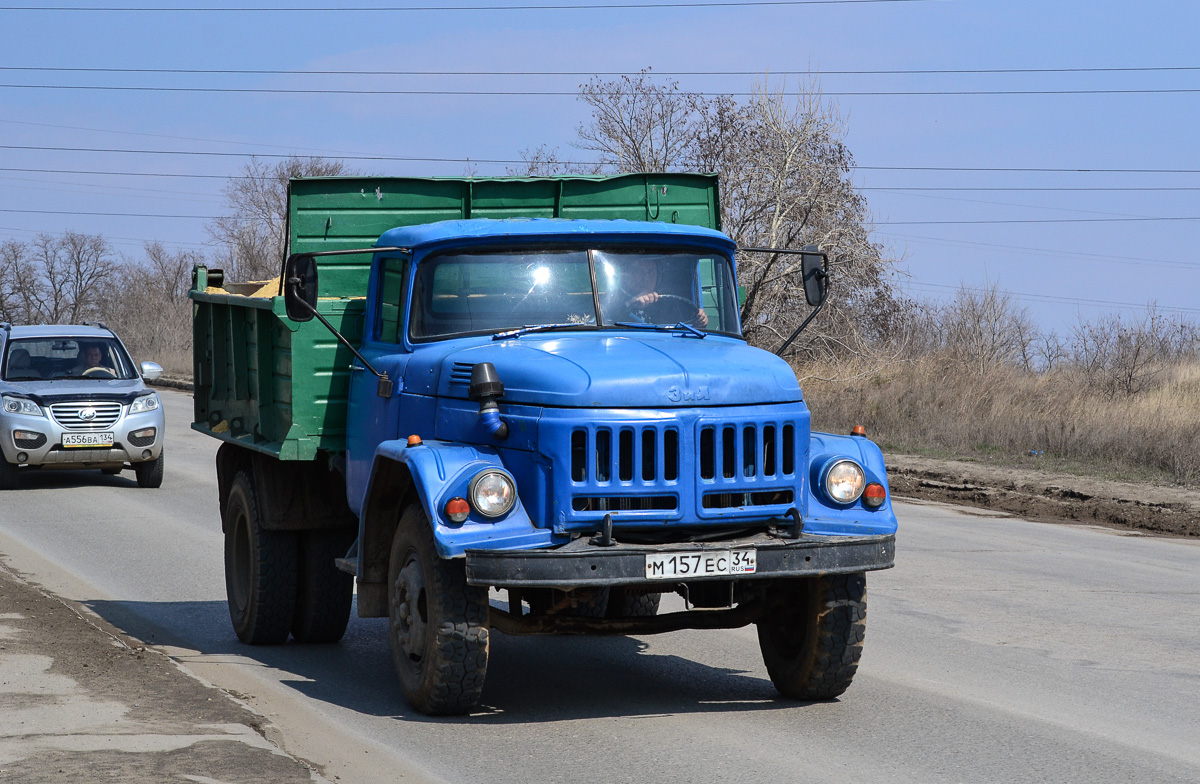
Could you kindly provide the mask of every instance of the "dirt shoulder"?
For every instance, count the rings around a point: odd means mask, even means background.
[[[327,780],[264,738],[264,720],[224,692],[203,683],[181,670],[171,659],[126,636],[80,608],[46,593],[0,564],[0,720],[0,782],[32,783],[189,781],[206,782],[310,782]]]
[[[1087,523],[1178,536],[1200,536],[1200,491],[1181,488],[1101,479],[1040,470],[988,465],[984,463],[938,459],[886,453],[888,477],[893,495],[984,508],[1042,521]]]

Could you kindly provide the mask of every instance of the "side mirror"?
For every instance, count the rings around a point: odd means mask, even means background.
[[[286,313],[290,320],[300,323],[306,322],[312,319],[316,309],[318,285],[317,263],[312,255],[294,254],[289,256],[285,264],[283,285]]]
[[[824,302],[827,292],[827,256],[814,245],[809,245],[804,247],[801,257],[803,283],[806,300],[810,306],[819,306]]]
[[[140,363],[141,374],[146,381],[155,381],[163,374],[163,368],[158,364],[153,362],[145,361]]]

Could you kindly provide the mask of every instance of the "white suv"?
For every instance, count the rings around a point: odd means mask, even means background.
[[[95,468],[111,475],[131,466],[141,487],[159,488],[163,478],[165,419],[158,394],[146,387],[143,379],[155,380],[163,368],[149,361],[136,368],[118,337],[103,325],[16,326],[0,323],[0,490],[16,488],[21,473],[38,468]]]

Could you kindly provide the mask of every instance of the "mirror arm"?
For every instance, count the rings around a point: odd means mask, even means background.
[[[786,349],[795,339],[822,310],[827,298],[810,313],[810,314],[785,341],[784,343],[773,352],[778,356],[782,357],[783,353]]]
[[[377,394],[382,397],[390,397],[392,392],[392,382],[386,372],[381,372],[374,368],[334,326],[311,305],[306,301],[298,298],[298,302],[311,312],[338,340],[344,346],[353,354],[356,359],[362,363],[365,368],[379,378]],[[294,279],[288,282],[293,284],[297,281]]]

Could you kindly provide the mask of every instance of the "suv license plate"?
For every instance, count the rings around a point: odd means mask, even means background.
[[[62,435],[62,446],[66,448],[91,447],[111,447],[114,442],[114,434],[111,432],[99,432],[95,433],[71,433]]]
[[[656,554],[647,554],[645,558],[645,579],[657,580],[745,574],[755,573],[756,569],[756,549],[742,549],[740,550],[679,552]]]

